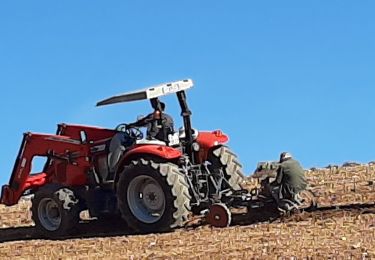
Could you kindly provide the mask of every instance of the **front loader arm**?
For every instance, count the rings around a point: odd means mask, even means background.
[[[83,144],[78,140],[72,139],[66,136],[45,134],[25,133],[23,139],[10,179],[9,184],[2,187],[2,192],[0,202],[8,206],[15,205],[25,191],[25,190],[43,185],[47,180],[49,172],[47,172],[48,165],[45,166],[44,170],[45,172],[30,176],[30,174],[32,167],[32,160],[34,156],[45,156],[54,160],[65,160],[69,163],[74,165],[78,164],[83,167],[89,167],[89,163],[87,159],[89,150],[87,146]]]

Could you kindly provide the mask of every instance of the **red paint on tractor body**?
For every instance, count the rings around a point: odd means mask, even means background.
[[[87,184],[87,173],[93,166],[93,157],[92,148],[99,145],[105,145],[117,131],[96,127],[76,125],[58,124],[57,135],[33,133],[25,133],[18,156],[15,163],[9,184],[2,187],[1,203],[10,206],[16,204],[26,190],[40,187],[48,183],[57,183],[68,186],[82,186]],[[42,172],[38,173],[31,173],[32,165],[33,156],[41,156],[49,158]]]
[[[66,186],[76,187],[88,185],[88,174],[91,170],[98,171],[100,162],[107,161],[109,143],[117,131],[98,127],[77,125],[59,124],[58,129],[56,134],[25,133],[18,156],[15,163],[11,177],[8,185],[3,185],[0,201],[1,203],[9,206],[17,204],[21,196],[28,190],[36,189],[48,183],[57,183]],[[121,161],[122,164],[127,164],[132,158],[145,156],[149,155],[160,158],[166,161],[176,161],[183,155],[181,150],[177,148],[162,145],[148,144],[137,144],[126,151]],[[212,148],[225,143],[228,141],[228,137],[218,130],[211,132],[200,132],[196,140],[200,146],[200,150],[198,153],[198,161],[202,162],[206,160],[209,152]],[[31,173],[33,156],[43,156],[48,158],[47,162],[42,172],[36,173]]]
[[[182,156],[182,152],[181,151],[171,147],[160,145],[151,145],[143,144],[141,145],[137,145],[133,148],[132,148],[127,152],[123,158],[123,160],[126,160],[138,154],[147,154],[162,158],[164,158],[168,160],[171,160],[176,159]]]
[[[216,130],[211,132],[205,131],[200,131],[196,140],[200,146],[200,149],[198,153],[198,162],[201,163],[207,160],[209,152],[215,147],[222,145],[228,142],[230,138],[226,135],[220,130]]]

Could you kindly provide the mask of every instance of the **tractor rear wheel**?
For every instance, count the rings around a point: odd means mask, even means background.
[[[49,184],[43,187],[42,187],[36,192],[32,201],[31,212],[32,210],[32,219],[38,232],[43,236],[50,238],[57,238],[71,233],[79,221],[79,215],[80,211],[79,202],[73,191],[65,187],[59,185]]]
[[[128,226],[138,232],[144,233],[168,231],[170,229],[183,226],[188,217],[190,210],[190,203],[191,197],[189,193],[189,186],[184,176],[180,173],[177,165],[170,163],[156,163],[150,160],[141,159],[136,161],[132,161],[130,165],[126,166],[119,178],[117,185],[117,190],[118,204],[123,218],[128,224]]]
[[[222,168],[224,175],[225,179],[227,180],[231,188],[235,190],[241,190],[242,188],[241,183],[244,181],[245,177],[243,173],[242,166],[239,162],[237,155],[231,151],[228,147],[224,146],[219,147],[214,149],[209,155],[208,160],[212,164],[208,167],[210,171],[214,171]]]

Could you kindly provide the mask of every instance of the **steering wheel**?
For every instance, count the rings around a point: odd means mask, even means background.
[[[130,137],[135,139],[138,140],[143,139],[143,133],[139,128],[135,127],[130,127],[132,128],[128,128],[127,130]]]
[[[130,138],[138,140],[143,139],[143,132],[137,127],[130,127],[126,124],[120,124],[114,129],[117,131],[126,133]]]

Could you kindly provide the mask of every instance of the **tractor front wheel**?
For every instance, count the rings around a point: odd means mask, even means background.
[[[209,155],[208,160],[212,164],[208,167],[210,171],[216,171],[222,168],[225,178],[229,184],[230,188],[234,190],[240,190],[242,189],[241,185],[245,178],[243,173],[242,166],[239,162],[237,155],[231,151],[228,147],[224,146],[219,147],[214,149]]]
[[[38,190],[35,194],[32,200],[32,205],[31,209],[32,213],[32,219],[34,222],[37,230],[42,236],[50,238],[58,238],[65,235],[70,234],[79,221],[79,215],[80,209],[78,201],[73,191],[65,187],[58,185],[46,185]]]

